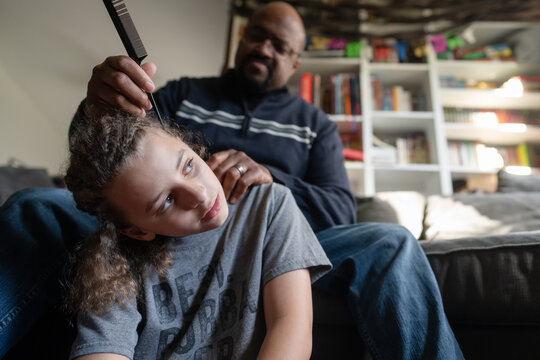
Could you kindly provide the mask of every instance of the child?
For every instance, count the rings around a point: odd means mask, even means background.
[[[311,351],[312,310],[310,280],[315,281],[330,268],[330,264],[306,220],[299,211],[289,190],[277,183],[252,187],[237,204],[228,205],[220,183],[214,174],[185,138],[185,134],[173,129],[162,129],[157,121],[125,115],[95,119],[80,127],[70,140],[71,158],[65,181],[79,208],[98,217],[100,229],[84,242],[78,253],[75,273],[70,290],[72,308],[78,312],[78,333],[69,358],[90,359],[277,359],[309,359]]]

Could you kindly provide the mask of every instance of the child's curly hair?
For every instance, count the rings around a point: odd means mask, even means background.
[[[192,133],[169,127],[163,129],[158,121],[122,113],[84,120],[71,134],[69,143],[70,159],[65,178],[66,185],[72,193],[78,208],[98,218],[100,223],[99,229],[84,241],[76,251],[68,292],[67,307],[74,312],[86,311],[101,312],[112,303],[124,304],[137,299],[143,273],[153,266],[159,276],[164,276],[171,264],[167,249],[166,239],[158,236],[155,240],[149,242],[130,239],[118,232],[129,225],[122,216],[106,199],[104,191],[129,160],[138,154],[138,148],[140,141],[149,130],[164,131],[179,138],[204,157],[204,149],[199,140],[194,147]]]

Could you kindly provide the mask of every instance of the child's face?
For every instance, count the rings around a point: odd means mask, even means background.
[[[228,216],[228,207],[221,184],[208,166],[193,150],[179,139],[159,131],[149,131],[141,140],[138,148],[139,152],[125,165],[106,190],[105,194],[107,198],[122,214],[131,227],[121,231],[126,235],[136,239],[148,241],[154,239],[156,234],[175,237],[185,236],[210,230],[222,225]]]

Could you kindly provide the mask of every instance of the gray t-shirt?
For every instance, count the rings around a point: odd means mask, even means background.
[[[92,353],[105,352],[120,354],[133,359],[256,359],[265,334],[265,327],[262,300],[262,289],[267,282],[284,273],[298,269],[309,268],[312,283],[330,270],[330,263],[306,220],[299,210],[289,190],[277,183],[252,187],[239,203],[229,206],[229,215],[225,223],[219,228],[203,233],[171,240],[169,246],[174,262],[165,281],[160,282],[155,272],[145,277],[142,301],[122,307],[114,305],[105,315],[81,314],[78,319],[78,335],[73,345],[70,358]]]

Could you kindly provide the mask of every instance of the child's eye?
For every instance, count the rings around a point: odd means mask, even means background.
[[[184,175],[186,175],[190,173],[193,169],[193,163],[192,165],[193,159],[194,158],[192,158],[188,160],[183,170]]]
[[[169,206],[171,206],[174,200],[174,196],[171,192],[165,199],[160,210],[162,212],[168,209]]]

